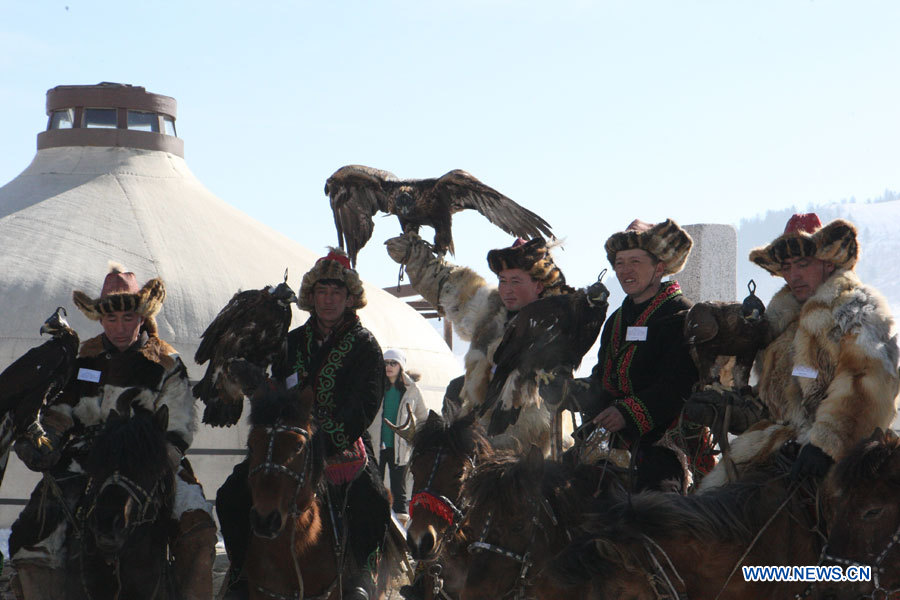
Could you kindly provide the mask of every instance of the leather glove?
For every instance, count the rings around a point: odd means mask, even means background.
[[[414,257],[421,258],[420,255],[424,253],[433,254],[427,243],[422,240],[417,234],[411,232],[387,240],[385,243],[389,255],[397,263],[405,265],[411,263]]]
[[[735,434],[741,434],[752,425],[765,417],[765,411],[760,402],[750,395],[745,396],[731,389],[719,389],[711,387],[693,393],[685,405],[685,417],[692,422],[710,427],[715,434],[721,431],[727,406],[731,405],[732,409],[728,426],[728,432]]]
[[[18,457],[30,470],[39,472],[47,470],[56,465],[60,458],[60,454],[58,444],[55,444],[52,449],[45,445],[37,445],[33,439],[27,436],[23,436],[16,441],[13,448]]]
[[[810,443],[802,447],[795,461],[791,470],[791,479],[796,481],[810,476],[818,478],[823,477],[834,462],[832,458],[820,448]]]

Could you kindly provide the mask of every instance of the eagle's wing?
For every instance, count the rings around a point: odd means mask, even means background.
[[[360,165],[347,165],[334,172],[327,180],[325,186],[325,194],[329,196],[340,247],[346,250],[355,267],[357,254],[372,236],[374,225],[372,218],[378,211],[392,212],[391,191],[398,180],[392,173]]]
[[[213,357],[222,339],[236,328],[246,328],[264,291],[258,290],[247,290],[234,295],[201,335],[202,340],[195,354],[194,360],[201,365]]]
[[[432,193],[448,202],[452,213],[464,209],[474,209],[484,215],[488,220],[508,233],[515,236],[530,239],[538,236],[554,237],[550,226],[542,217],[523,207],[496,190],[486,185],[470,174],[461,170],[452,170],[438,179]]]

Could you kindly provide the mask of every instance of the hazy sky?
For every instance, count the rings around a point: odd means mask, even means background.
[[[35,135],[46,126],[45,91],[59,84],[131,83],[178,99],[177,126],[191,170],[218,196],[318,252],[337,241],[323,182],[340,165],[358,163],[388,170],[401,177],[430,177],[461,167],[546,218],[567,245],[556,257],[573,285],[588,284],[605,265],[602,242],[633,219],[732,223],[766,209],[880,195],[887,188],[900,190],[900,68],[900,2],[851,1],[514,1],[392,2],[335,0],[328,2],[88,2],[81,0],[0,0],[0,186],[27,167],[35,151]],[[512,240],[476,214],[456,218],[457,260],[486,274],[485,253]],[[361,252],[359,268],[366,279],[388,286],[397,274],[380,243],[400,230],[394,218],[377,220],[374,240]]]

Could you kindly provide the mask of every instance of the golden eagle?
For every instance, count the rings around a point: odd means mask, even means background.
[[[591,347],[599,334],[606,316],[609,292],[599,280],[587,288],[542,298],[528,304],[519,310],[507,326],[502,339],[493,356],[495,367],[480,414],[485,414],[494,406],[488,429],[488,435],[498,435],[517,419],[524,398],[537,394],[540,387],[542,399],[549,401],[554,394],[544,394],[545,386],[561,385],[579,365],[584,355]]]
[[[748,284],[749,294],[742,303],[710,302],[700,302],[692,306],[685,319],[684,335],[699,373],[699,379],[696,389],[700,390],[719,381],[720,356],[735,356],[735,363],[732,371],[733,387],[737,392],[749,385],[750,373],[756,354],[771,341],[767,322],[763,317],[765,306],[755,294],[756,284],[752,279]]]
[[[512,235],[528,239],[540,236],[553,237],[550,226],[544,219],[462,170],[453,170],[438,178],[401,180],[389,172],[359,165],[349,165],[340,168],[326,180],[325,194],[329,196],[340,247],[346,250],[354,266],[358,253],[371,238],[374,226],[372,217],[379,211],[396,215],[404,232],[417,232],[423,224],[435,229],[434,246],[438,254],[455,253],[451,230],[452,215],[465,209],[475,209],[500,228]]]
[[[40,328],[40,334],[51,334],[51,339],[30,350],[0,373],[0,414],[5,415],[2,438],[0,442],[0,452],[6,452],[13,437],[25,434],[37,445],[50,445],[39,422],[39,413],[44,404],[53,400],[73,377],[79,348],[79,337],[65,319],[66,310],[59,306]]]
[[[287,336],[291,321],[291,304],[297,301],[296,295],[288,285],[286,271],[285,282],[278,285],[236,293],[210,324],[202,335],[202,341],[194,357],[198,365],[210,361],[202,380],[193,387],[193,394],[206,404],[202,421],[213,426],[228,426],[236,424],[242,412],[244,397],[250,395],[265,379],[267,370],[272,363],[282,358],[286,352]]]

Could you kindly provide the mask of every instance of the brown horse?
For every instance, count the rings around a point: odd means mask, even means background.
[[[412,556],[427,575],[424,582],[426,598],[448,593],[454,596],[462,585],[468,556],[458,534],[458,527],[463,515],[459,502],[460,492],[464,481],[473,471],[476,464],[494,456],[494,452],[473,413],[451,421],[432,411],[425,422],[417,424],[411,441],[413,450],[408,467],[413,479],[413,492],[410,503],[410,519],[407,525],[407,545]]]
[[[324,470],[324,446],[316,435],[316,428],[311,414],[312,394],[300,395],[295,393],[270,391],[253,397],[251,402],[250,429],[248,440],[249,462],[249,483],[253,504],[250,515],[252,533],[245,566],[251,599],[320,597],[337,598],[340,593],[340,574],[333,527],[327,510],[318,492]]]
[[[687,497],[650,491],[599,503],[585,525],[589,539],[576,542],[554,565],[556,575],[566,584],[591,582],[590,598],[621,598],[654,600],[661,597],[731,600],[758,598],[791,598],[807,586],[802,582],[746,582],[741,566],[790,565],[815,565],[824,537],[819,531],[814,498],[789,481],[781,456],[776,464],[763,465],[744,474],[742,480]]]
[[[174,472],[168,457],[165,436],[168,424],[168,409],[164,406],[154,413],[135,406],[133,416],[126,404],[122,416],[115,409],[110,412],[83,465],[87,484],[75,511],[68,546],[66,597],[92,600],[123,598],[157,600],[177,596],[171,588],[167,554],[168,535],[174,499]]]
[[[554,599],[584,596],[590,587],[590,582],[565,583],[549,576],[545,568],[556,555],[566,547],[582,519],[582,509],[596,493],[607,493],[609,488],[619,484],[614,476],[604,477],[600,469],[544,460],[541,450],[533,446],[523,457],[501,456],[480,464],[473,475],[464,483],[462,497],[469,507],[461,526],[467,539],[470,556],[465,583],[460,595],[463,600],[494,600],[502,598],[525,598]]]
[[[862,573],[862,580],[825,584],[815,584],[813,596],[825,600],[837,600],[861,598],[900,598],[900,438],[892,431],[877,430],[872,436],[859,444],[831,470],[825,484],[825,503],[830,529],[827,545],[822,554],[823,564],[841,566],[848,579]]]

